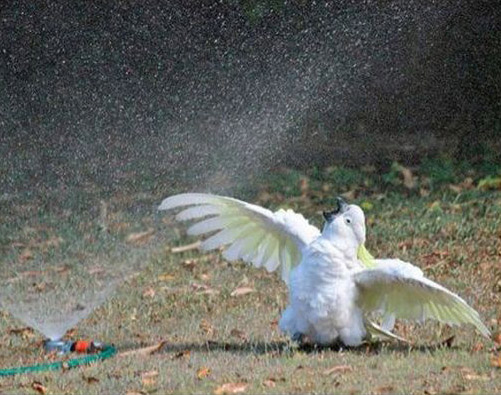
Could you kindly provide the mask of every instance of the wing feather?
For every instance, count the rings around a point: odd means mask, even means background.
[[[231,261],[241,259],[258,267],[264,267],[269,271],[274,271],[281,267],[282,277],[287,283],[291,268],[298,264],[302,257],[302,249],[320,235],[320,231],[309,223],[302,215],[295,213],[291,210],[280,210],[274,213],[267,209],[232,198],[202,193],[187,193],[169,197],[163,200],[158,210],[167,210],[184,207],[182,211],[177,214],[176,219],[180,221],[193,220],[197,221],[186,231],[190,235],[199,236],[216,232],[205,240],[202,244],[203,250],[209,250],[227,246],[222,256]]]
[[[433,319],[453,325],[467,324],[473,324],[483,336],[490,337],[490,331],[481,321],[478,313],[461,298],[442,286],[424,277],[419,269],[408,263],[397,260],[392,260],[375,268],[361,271],[354,275],[354,280],[359,290],[358,304],[364,311],[378,311],[383,313],[385,317],[395,316],[399,318],[422,321],[429,319]]]
[[[176,216],[176,220],[181,221],[185,221],[205,217],[209,215],[216,215],[221,213],[221,209],[218,206],[204,205],[202,206],[194,206],[189,208],[182,211]]]

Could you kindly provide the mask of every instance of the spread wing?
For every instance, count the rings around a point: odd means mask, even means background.
[[[295,213],[291,210],[280,210],[276,212],[232,198],[208,194],[196,193],[186,193],[165,198],[159,207],[159,210],[167,210],[180,207],[190,206],[177,214],[176,219],[180,221],[191,220],[198,221],[186,231],[191,235],[203,235],[209,233],[214,233],[202,242],[201,249],[210,250],[225,246],[229,246],[222,255],[230,261],[234,261],[240,259],[257,267],[264,267],[271,272],[280,267],[283,281],[288,282],[290,270],[301,261],[303,248],[320,235],[320,231],[309,223],[302,215]]]
[[[377,260],[377,268],[367,269],[354,274],[354,280],[359,290],[359,297],[357,303],[364,311],[378,311],[389,317],[393,316],[405,319],[423,321],[427,319],[434,319],[444,323],[455,325],[470,323],[474,325],[483,336],[490,337],[490,332],[480,319],[479,314],[457,295],[438,284],[424,277],[420,269],[408,263],[395,259]]]

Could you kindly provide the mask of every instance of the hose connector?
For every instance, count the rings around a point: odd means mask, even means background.
[[[48,339],[44,341],[44,347],[47,352],[55,352],[60,355],[64,355],[71,352],[91,354],[103,351],[105,349],[105,345],[103,343],[99,342],[80,340],[75,341],[53,340]]]

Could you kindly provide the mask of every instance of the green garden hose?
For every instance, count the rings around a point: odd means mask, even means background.
[[[111,345],[106,345],[99,353],[87,355],[82,357],[71,359],[66,361],[62,361],[26,366],[16,367],[12,368],[0,369],[0,377],[9,376],[26,373],[48,371],[50,370],[67,369],[89,364],[109,358],[115,355],[117,351],[115,347]]]

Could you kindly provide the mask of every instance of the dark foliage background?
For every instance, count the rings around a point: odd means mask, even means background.
[[[389,165],[393,159],[412,164],[425,156],[448,155],[475,161],[487,155],[499,160],[501,48],[500,5],[492,1],[341,1],[331,2],[270,0],[152,1],[3,1],[0,6],[0,127],[1,181],[3,190],[23,188],[27,185],[93,182],[119,185],[125,178],[184,179],[202,187],[223,177],[254,173],[282,165],[298,167],[336,163]]]

